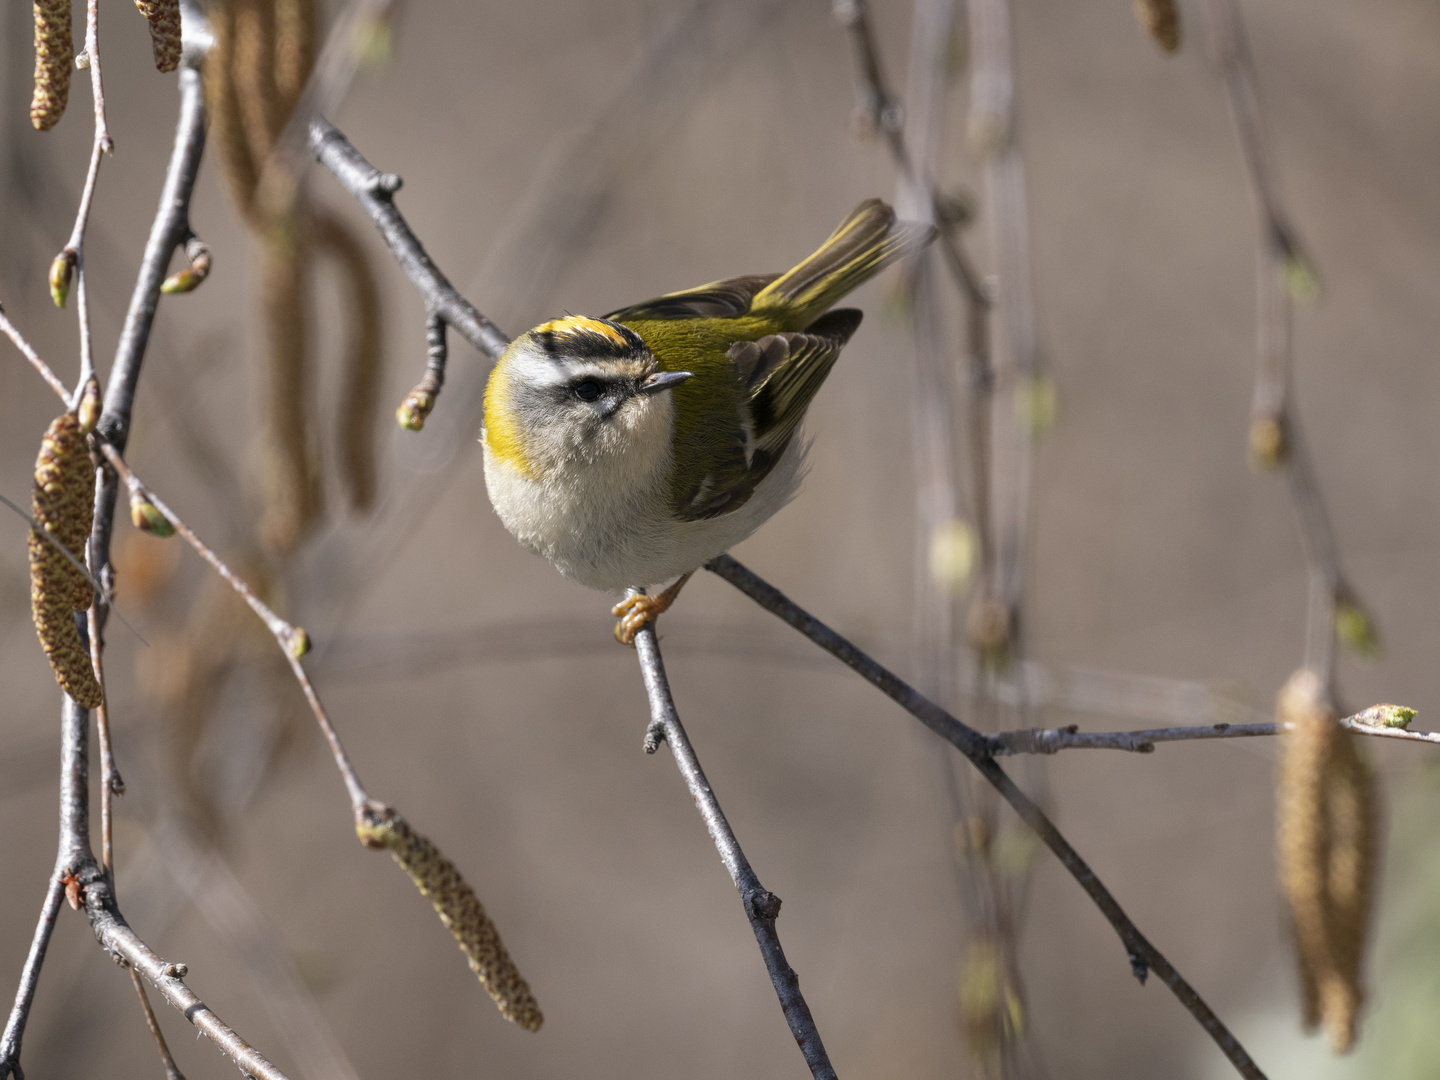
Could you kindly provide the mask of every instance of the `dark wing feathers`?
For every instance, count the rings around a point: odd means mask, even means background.
[[[860,324],[863,314],[854,308],[828,312],[802,332],[786,332],[737,343],[728,351],[739,378],[747,389],[741,426],[745,436],[740,454],[732,456],[725,467],[709,472],[680,508],[680,517],[691,520],[714,517],[737,509],[747,501],[784,452],[799,427],[809,405],[843,348]]]
[[[749,312],[753,297],[779,276],[771,274],[738,277],[666,295],[612,312],[603,317],[612,321],[669,320],[692,318],[731,318],[743,316]]]

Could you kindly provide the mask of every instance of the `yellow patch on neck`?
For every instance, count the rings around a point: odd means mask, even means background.
[[[572,336],[584,333],[591,333],[601,335],[619,346],[628,346],[630,342],[619,328],[605,321],[584,316],[569,316],[544,323],[534,329],[534,333],[549,333],[558,337]]]
[[[526,456],[520,431],[509,405],[509,380],[504,355],[494,367],[487,382],[484,405],[484,436],[487,447],[494,457],[527,477],[534,478],[534,471]]]

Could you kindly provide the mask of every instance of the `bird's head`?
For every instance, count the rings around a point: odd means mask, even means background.
[[[491,373],[486,392],[484,440],[491,454],[527,475],[540,476],[567,465],[590,464],[617,454],[651,458],[668,450],[674,419],[674,402],[669,390],[691,377],[691,373],[663,371],[641,337],[617,322],[571,315],[534,328],[512,342]]]

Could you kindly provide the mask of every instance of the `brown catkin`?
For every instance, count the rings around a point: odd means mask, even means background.
[[[316,41],[316,17],[314,0],[275,0],[274,8],[275,52],[274,76],[280,114],[288,118],[297,103],[314,65]]]
[[[388,849],[434,907],[444,925],[451,931],[481,982],[505,1017],[531,1032],[539,1030],[544,1018],[529,988],[509,956],[496,929],[475,894],[453,863],[427,838],[416,832],[395,810],[387,808],[383,813],[368,813],[357,825],[357,835],[367,847]]]
[[[88,609],[93,599],[93,590],[86,577],[48,540],[32,531],[28,539],[31,579],[32,612],[39,640],[61,687],[83,708],[96,708],[104,701],[87,649],[83,645],[71,611]],[[37,523],[77,558],[83,560],[93,520],[95,476],[86,438],[76,417],[66,412],[56,419],[46,431],[36,465],[32,495],[32,515]]]
[[[76,415],[64,413],[53,422],[46,431],[37,460],[32,495],[32,516],[83,564],[93,519],[95,476],[86,438]],[[32,535],[32,542],[50,554],[44,558],[55,565],[52,577],[73,609],[84,610],[91,605],[93,590],[85,575],[43,538]]]
[[[35,49],[34,90],[30,111],[32,125],[38,130],[48,130],[58,122],[66,109],[74,57],[71,0],[33,0]]]
[[[231,0],[226,6],[233,9],[233,46],[231,54],[231,72],[241,122],[253,161],[263,164],[268,157],[283,125],[275,82],[275,13],[273,0]]]
[[[1134,0],[1134,6],[1137,17],[1142,27],[1164,51],[1172,53],[1178,51],[1181,41],[1181,28],[1178,8],[1175,0]]]
[[[240,113],[237,88],[234,80],[235,14],[229,2],[215,5],[212,11],[212,27],[214,42],[204,66],[207,110],[211,118],[211,134],[219,149],[222,163],[232,198],[243,215],[250,218],[258,180],[258,166],[250,150]]]
[[[160,72],[174,71],[179,65],[182,50],[180,0],[135,0],[136,5],[147,21],[150,30],[154,62]]]
[[[1350,735],[1338,724],[1316,673],[1304,668],[1291,677],[1278,698],[1278,718],[1288,728],[1282,738],[1277,784],[1277,842],[1281,884],[1289,907],[1300,976],[1305,1027],[1313,1028],[1323,1023],[1335,1052],[1347,1052],[1354,1044],[1359,1010],[1362,1004],[1361,971],[1372,896],[1377,830],[1377,817],[1372,778]]]
[[[264,505],[257,534],[268,549],[279,553],[293,550],[314,528],[323,513],[319,453],[313,434],[310,403],[312,366],[308,345],[310,339],[306,284],[310,259],[302,220],[292,216],[275,223],[262,234],[261,263],[261,297],[263,305],[269,367],[265,388],[265,456],[263,477]]]
[[[339,467],[351,508],[363,512],[372,507],[378,485],[374,446],[379,417],[377,410],[382,373],[383,328],[380,290],[363,244],[343,222],[330,214],[318,213],[314,221],[317,244],[336,262],[343,276],[344,324],[347,330],[344,354],[346,366],[337,434]]]

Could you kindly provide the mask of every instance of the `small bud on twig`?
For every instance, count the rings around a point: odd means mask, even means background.
[[[283,646],[289,655],[298,660],[309,652],[311,648],[311,640],[307,632],[303,628],[292,625],[288,625],[282,632]]]
[[[1003,599],[987,590],[982,590],[973,600],[966,619],[966,631],[971,645],[985,662],[998,666],[1003,665],[1006,659],[1011,638],[1012,622],[1010,610]]]
[[[1288,439],[1283,415],[1275,413],[1264,413],[1253,417],[1249,433],[1249,456],[1252,466],[1258,470],[1271,471],[1286,463],[1289,453]]]
[[[1377,656],[1381,650],[1381,642],[1374,622],[1367,611],[1353,598],[1342,596],[1336,603],[1334,615],[1336,636],[1360,657],[1369,658]]]
[[[48,130],[58,122],[66,109],[74,56],[70,0],[33,0],[35,49],[34,92],[30,109],[32,124],[37,130]]]
[[[136,528],[159,538],[167,538],[173,536],[175,532],[174,526],[144,494],[138,489],[132,489],[130,496],[130,513],[132,522]]]
[[[98,382],[93,376],[85,384],[76,413],[77,421],[82,433],[88,434],[94,431],[99,419],[101,411],[101,403]]]
[[[425,420],[435,405],[435,395],[422,383],[412,390],[396,410],[397,421],[402,428],[413,431],[423,430]]]
[[[1033,437],[1038,438],[1048,433],[1054,426],[1058,411],[1058,392],[1054,379],[1044,375],[1024,377],[1017,381],[1015,393],[1015,406],[1018,420]]]
[[[1390,704],[1376,704],[1356,714],[1351,719],[1358,724],[1374,727],[1406,729],[1417,714],[1417,709]]]
[[[1181,41],[1181,29],[1178,9],[1175,0],[1134,0],[1134,9],[1141,26],[1151,37],[1161,49],[1168,53],[1178,52]]]
[[[366,847],[387,849],[433,905],[443,924],[453,933],[470,965],[504,1016],[527,1030],[538,1031],[544,1019],[531,991],[508,954],[494,926],[474,892],[457,869],[429,839],[414,831],[398,813],[389,807],[371,807],[357,816],[356,834]]]
[[[167,294],[176,294],[187,293],[195,289],[207,278],[211,268],[211,253],[206,244],[198,237],[192,235],[185,243],[185,252],[189,265],[166,278],[159,288],[161,292]]]
[[[49,284],[52,300],[58,308],[64,308],[68,297],[74,272],[77,262],[77,256],[74,250],[67,247],[53,259],[49,274]]]
[[[973,571],[978,547],[978,541],[973,530],[965,521],[954,519],[936,526],[932,532],[929,545],[929,566],[931,579],[940,588],[958,592],[968,581]]]
[[[1286,290],[1292,299],[1301,303],[1313,303],[1321,297],[1322,285],[1316,268],[1302,252],[1291,250],[1284,256],[1283,275]]]

